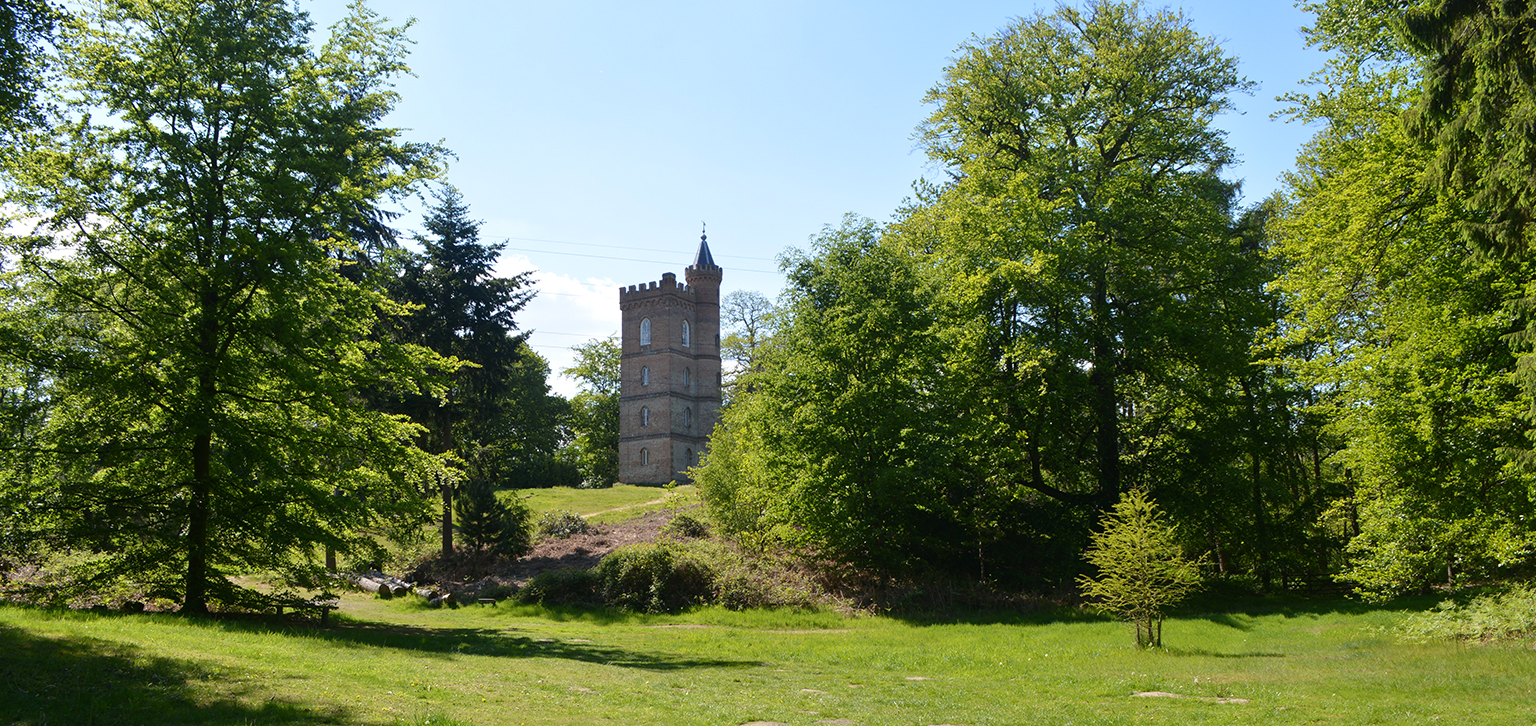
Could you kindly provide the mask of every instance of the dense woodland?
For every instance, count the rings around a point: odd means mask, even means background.
[[[1536,8],[1517,3],[1330,0],[1309,4],[1308,41],[1332,54],[1288,112],[1318,129],[1277,195],[1254,203],[1221,174],[1236,156],[1213,121],[1250,89],[1237,60],[1178,12],[1098,1],[1033,15],[962,46],[929,95],[919,144],[942,173],[885,223],[851,215],[781,258],[789,283],[776,299],[740,291],[722,303],[727,402],[703,464],[693,471],[715,523],[742,547],[896,580],[941,577],[1009,591],[1051,591],[1094,567],[1083,557],[1104,513],[1132,491],[1166,510],[1200,574],[1270,591],[1340,582],[1373,599],[1428,587],[1527,578],[1536,536],[1530,244],[1535,213]],[[528,512],[500,489],[612,485],[617,475],[619,347],[610,339],[580,345],[574,399],[551,394],[548,364],[526,345],[517,314],[537,292],[526,276],[494,277],[499,245],[481,241],[469,204],[445,179],[446,148],[408,141],[385,124],[409,41],[360,2],[320,46],[304,13],[276,0],[112,0],[64,10],[33,0],[0,0],[0,111],[4,111],[4,207],[12,234],[0,240],[0,564],[8,594],[55,603],[127,589],[198,611],[295,601],[337,568],[376,562],[390,543],[436,533],[444,557],[463,547],[516,555],[527,546]],[[430,202],[421,233],[402,234],[392,205],[418,195]],[[230,579],[258,572],[284,587],[261,594]]]

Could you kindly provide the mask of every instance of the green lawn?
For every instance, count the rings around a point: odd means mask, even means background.
[[[349,620],[328,630],[278,627],[264,622],[195,622],[168,616],[46,612],[13,607],[0,608],[0,724],[281,724],[439,722],[445,715],[463,724],[740,724],[757,720],[806,725],[843,719],[862,724],[1304,724],[1532,723],[1536,718],[1536,657],[1528,648],[1398,644],[1386,631],[1403,613],[1337,601],[1168,621],[1165,651],[1137,652],[1125,625],[1071,616],[1016,621],[925,624],[875,617],[705,610],[671,618],[559,612],[508,606],[431,611],[406,601],[387,602],[347,597]],[[1193,698],[1132,698],[1137,691],[1165,691]],[[1249,703],[1218,703],[1200,698],[1238,697]]]
[[[581,489],[562,487],[501,492],[501,496],[522,495],[536,514],[554,510],[568,510],[584,516],[596,523],[619,521],[661,508],[668,496],[666,488],[617,484],[607,489]],[[690,497],[696,488],[693,484],[676,487],[677,497]]]

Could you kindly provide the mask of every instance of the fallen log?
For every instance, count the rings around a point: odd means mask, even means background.
[[[385,583],[370,577],[359,577],[357,583],[359,587],[382,598],[391,598],[395,592]]]

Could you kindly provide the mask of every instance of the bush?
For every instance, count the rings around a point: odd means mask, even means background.
[[[1439,604],[1436,609],[1409,617],[1398,626],[1399,633],[1411,640],[1445,639],[1484,643],[1503,642],[1525,642],[1536,640],[1536,588],[1530,585],[1519,585],[1504,592],[1480,595],[1463,604],[1448,600]]]
[[[678,612],[692,605],[708,602],[713,596],[714,575],[708,564],[692,553],[672,543],[631,545],[621,548],[604,557],[595,570],[600,583],[602,598],[609,604],[620,608],[649,613]]]
[[[680,538],[694,539],[706,537],[709,533],[709,527],[704,521],[686,512],[679,512],[673,518],[663,529],[663,533]]]
[[[570,568],[543,572],[535,576],[517,593],[517,601],[525,604],[589,606],[599,604],[599,582],[597,574],[592,570]]]
[[[1080,576],[1079,581],[1084,597],[1098,600],[1100,609],[1113,613],[1134,623],[1138,647],[1161,647],[1161,628],[1166,609],[1179,602],[1199,585],[1198,565],[1184,557],[1174,526],[1152,500],[1138,489],[1124,493],[1114,508],[1103,516],[1101,531],[1092,536],[1092,543],[1083,557],[1098,569],[1098,577]]]
[[[515,494],[505,498],[498,497],[491,480],[481,475],[478,469],[472,465],[470,473],[454,501],[455,525],[465,542],[472,547],[492,551],[510,557],[518,557],[531,550],[530,521],[533,514],[523,499]]]
[[[581,516],[572,512],[563,510],[552,510],[542,515],[538,523],[538,530],[541,536],[548,538],[565,539],[574,535],[595,533],[596,529]]]

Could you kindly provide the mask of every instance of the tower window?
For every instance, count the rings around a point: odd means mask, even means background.
[[[640,414],[641,427],[649,427],[649,411],[648,407],[642,407]]]
[[[691,386],[691,371],[689,368],[685,368],[683,372],[682,380],[682,384],[685,389]]]
[[[639,463],[643,466],[648,465],[649,461],[648,449],[642,448],[639,455]]]
[[[648,386],[650,375],[648,366],[643,366],[641,371],[640,382],[642,386]]]
[[[691,467],[694,463],[694,455],[691,449],[685,449],[685,463]]]
[[[681,329],[681,345],[684,347],[690,347],[690,329],[687,321],[683,321]]]
[[[648,318],[642,320],[640,324],[640,340],[639,344],[643,346],[647,345],[651,345],[651,322]]]
[[[692,424],[692,415],[691,408],[685,408],[685,428],[691,428]]]

